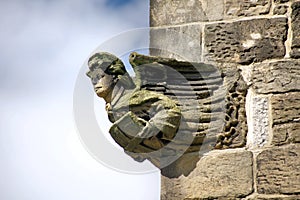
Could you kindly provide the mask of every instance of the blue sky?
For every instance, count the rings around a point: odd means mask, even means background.
[[[148,26],[148,0],[130,0],[126,1],[116,0],[61,0],[57,1],[37,0],[26,1],[20,0],[0,1],[0,88],[1,92],[0,133],[0,155],[1,159],[0,172],[0,199],[11,200],[64,200],[68,199],[77,200],[121,199],[125,200],[158,199],[159,193],[159,173],[139,175],[124,174],[105,167],[92,158],[81,144],[74,123],[72,105],[73,107],[73,92],[76,79],[82,65],[93,50],[113,36],[130,29]]]
[[[107,0],[106,3],[106,5],[111,7],[114,8],[118,8],[123,6],[126,5],[130,4],[135,2],[135,0],[109,0],[111,1]]]

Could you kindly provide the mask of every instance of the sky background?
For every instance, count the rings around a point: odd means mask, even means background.
[[[73,94],[76,78],[83,63],[98,46],[113,36],[130,29],[148,26],[149,4],[148,0],[28,0],[0,0],[0,75],[0,159],[0,200],[96,200],[108,199],[137,200],[143,199],[150,200],[159,199],[159,172],[141,175],[135,175],[117,172],[98,163],[86,150],[81,143],[77,133],[73,115]]]

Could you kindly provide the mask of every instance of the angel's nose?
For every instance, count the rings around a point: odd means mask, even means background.
[[[100,82],[99,80],[98,82],[94,84],[94,87],[97,88],[101,88],[103,86]]]

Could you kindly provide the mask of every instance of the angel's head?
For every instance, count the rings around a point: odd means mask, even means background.
[[[113,55],[105,52],[101,52],[95,54],[89,58],[88,62],[89,70],[86,74],[91,80],[95,91],[98,96],[104,98],[107,102],[110,101],[110,97],[112,93],[113,89],[117,82],[120,78],[122,76],[127,72],[123,63],[120,59]]]

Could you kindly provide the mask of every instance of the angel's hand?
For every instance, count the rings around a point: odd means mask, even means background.
[[[125,148],[126,151],[133,151],[137,146],[138,145],[144,140],[152,136],[154,136],[159,133],[159,129],[158,129],[154,126],[147,122],[145,127],[132,139],[130,141],[126,147]]]

